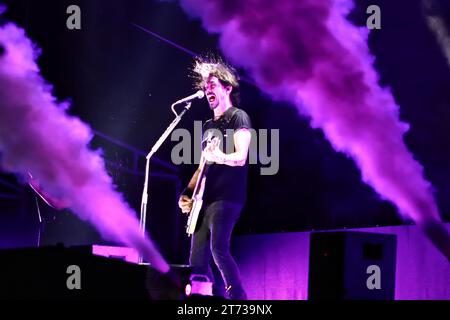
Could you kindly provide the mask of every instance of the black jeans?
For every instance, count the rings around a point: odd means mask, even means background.
[[[207,205],[203,209],[203,218],[199,221],[199,225],[192,237],[190,256],[190,264],[199,272],[206,274],[213,281],[213,277],[210,265],[211,261],[211,254],[221,274],[226,287],[231,289],[227,291],[231,299],[245,299],[246,297],[242,285],[238,268],[233,258],[230,253],[230,239],[234,226],[240,215],[243,205],[227,201],[220,200]]]

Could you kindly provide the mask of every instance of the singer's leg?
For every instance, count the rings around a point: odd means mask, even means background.
[[[230,299],[245,300],[246,298],[246,294],[241,282],[240,273],[236,263],[230,253],[230,242],[231,236],[234,226],[240,215],[242,205],[226,201],[216,201],[211,207],[210,217],[211,239],[212,254],[215,262],[222,275],[222,277],[226,286],[228,295]]]
[[[206,219],[204,217],[199,220],[200,225],[199,227],[192,236],[191,241],[191,245],[190,256],[189,260],[190,264],[193,268],[193,272],[196,273],[207,275],[212,282],[213,280],[213,276],[212,271],[210,265],[211,261],[210,238],[210,233]]]

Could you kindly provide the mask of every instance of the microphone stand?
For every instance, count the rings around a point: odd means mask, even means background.
[[[171,105],[171,109],[176,117],[156,142],[146,157],[146,164],[144,185],[143,189],[141,205],[140,216],[140,226],[142,234],[145,235],[148,198],[149,173],[150,169],[150,162],[151,158],[157,151],[181,120],[185,113],[190,109],[192,101],[190,101],[185,104],[183,111],[178,114],[173,107],[179,103],[175,103]],[[143,257],[139,255],[139,264],[143,264]]]
[[[37,246],[39,249],[41,246],[41,237],[45,227],[45,222],[42,217],[40,210],[40,208],[37,195],[35,194],[34,193],[35,202],[38,215],[39,225],[38,233]]]

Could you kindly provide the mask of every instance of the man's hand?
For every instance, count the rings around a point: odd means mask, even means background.
[[[219,141],[217,138],[213,138],[211,142],[209,142],[203,151],[204,153],[205,159],[209,162],[214,162],[219,164],[223,164],[225,161],[225,154],[220,150],[219,145]]]
[[[184,214],[185,213],[189,214],[191,210],[193,201],[187,196],[185,195],[183,195],[179,198],[178,205]]]
[[[212,139],[205,148],[203,152],[205,159],[209,162],[231,166],[244,166],[246,162],[249,150],[251,139],[251,134],[249,130],[243,127],[233,134],[235,152],[227,154],[220,150],[219,144],[219,140],[216,138]]]

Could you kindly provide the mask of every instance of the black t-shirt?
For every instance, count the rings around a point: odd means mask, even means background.
[[[247,190],[248,160],[245,165],[232,167],[227,165],[214,163],[208,165],[206,175],[205,191],[203,197],[204,203],[207,204],[220,200],[226,200],[241,204],[244,204],[246,200]],[[245,111],[231,106],[218,120],[209,119],[203,126],[203,141],[207,137],[208,133],[212,129],[221,131],[221,150],[225,153],[229,154],[234,152],[234,146],[233,133],[244,128],[251,129],[251,122],[249,117]],[[214,131],[213,136],[217,136],[218,131]],[[204,143],[203,148],[205,147],[206,143]]]

